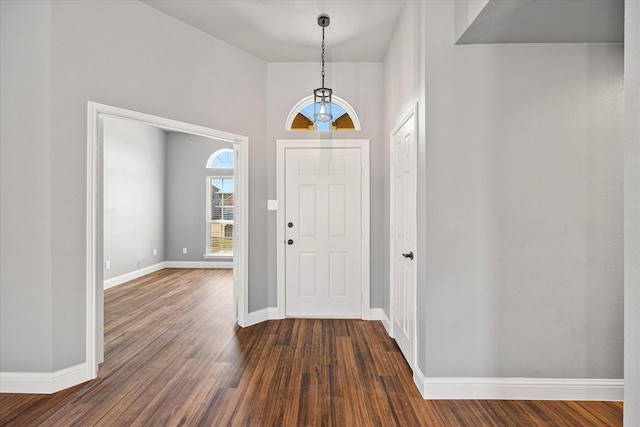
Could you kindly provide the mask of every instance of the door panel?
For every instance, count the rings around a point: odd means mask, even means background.
[[[298,286],[299,296],[304,297],[318,297],[317,288],[317,268],[318,261],[317,253],[307,253],[301,252],[299,255],[299,267]]]
[[[300,209],[299,212],[300,236],[308,237],[312,238],[317,236],[318,213],[317,210],[317,184],[302,184],[298,186],[298,191],[299,205],[304,207],[304,209]]]
[[[346,185],[338,184],[329,185],[329,233],[330,237],[343,237],[347,235],[348,217],[348,213],[347,197],[348,191]]]
[[[329,253],[329,297],[347,297],[348,293],[348,254],[344,252],[336,253],[338,252]]]
[[[392,161],[391,170],[393,179],[391,215],[392,264],[393,298],[391,310],[393,334],[409,365],[413,368],[415,343],[416,265],[415,257],[416,245],[416,152],[417,146],[414,114],[406,120],[391,135],[392,151],[391,157]]]
[[[362,279],[361,270],[362,208],[360,150],[356,148],[288,148],[285,152],[285,192],[286,242],[285,271],[286,315],[304,317],[361,317]]]

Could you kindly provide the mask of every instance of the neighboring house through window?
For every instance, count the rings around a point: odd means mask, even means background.
[[[213,171],[212,175],[207,177],[207,241],[206,256],[233,256],[234,200],[234,181],[233,177],[234,157],[233,149],[222,149],[215,152],[208,160],[207,167]]]

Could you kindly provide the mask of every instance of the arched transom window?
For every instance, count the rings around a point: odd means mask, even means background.
[[[345,100],[333,95],[332,110],[334,118],[331,122],[315,122],[313,119],[313,96],[309,96],[304,98],[294,106],[289,114],[285,127],[287,130],[298,131],[333,131],[356,130],[361,130],[360,122],[354,109]]]

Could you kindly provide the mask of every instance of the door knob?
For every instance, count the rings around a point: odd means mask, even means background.
[[[414,255],[412,251],[407,254],[402,254],[403,257],[408,258],[413,261]]]
[[[292,239],[289,239],[287,242],[288,245],[292,245],[294,243]]]
[[[291,228],[293,227],[293,223],[292,222],[288,222],[288,227]]]

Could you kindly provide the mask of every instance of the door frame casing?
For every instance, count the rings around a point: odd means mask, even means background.
[[[389,260],[389,333],[392,338],[395,338],[394,322],[395,312],[395,266],[394,257],[395,247],[393,239],[394,209],[395,198],[394,181],[393,140],[394,135],[413,117],[414,119],[414,128],[415,142],[414,153],[417,153],[418,127],[418,103],[416,103],[412,109],[394,126],[389,135],[390,193],[389,204],[390,213],[389,230],[389,241],[390,245]],[[414,303],[412,306],[413,312],[412,316],[415,323],[413,326],[413,346],[412,353],[413,363],[410,367],[413,372],[417,359],[417,275],[419,258],[417,248],[417,235],[416,238],[416,248],[413,249],[415,265],[414,272],[415,294],[412,299]],[[417,210],[417,155],[415,161],[415,187],[416,191],[415,196],[415,205]],[[417,214],[415,217],[414,229],[417,233]]]
[[[239,180],[239,197],[242,217],[238,229],[238,238],[240,250],[234,253],[234,284],[234,299],[238,303],[237,318],[238,324],[243,327],[248,325],[248,220],[249,216],[248,137],[139,112],[89,101],[87,112],[87,202],[86,209],[86,346],[87,380],[96,378],[103,353],[96,348],[100,342],[98,335],[104,333],[98,320],[98,303],[103,302],[98,293],[103,290],[102,275],[102,250],[98,247],[102,242],[103,225],[101,212],[102,204],[98,199],[102,196],[103,180],[102,174],[103,140],[102,117],[112,117],[134,121],[158,127],[162,129],[229,141],[238,145],[240,160],[237,165]]]
[[[277,318],[286,318],[285,241],[286,220],[285,213],[286,199],[285,176],[285,154],[287,149],[308,149],[356,148],[360,150],[362,176],[361,180],[362,220],[361,246],[362,260],[361,268],[362,292],[361,315],[362,319],[371,320],[370,297],[370,170],[369,139],[345,140],[278,140],[276,142],[277,194],[277,225],[276,229],[277,237]]]

